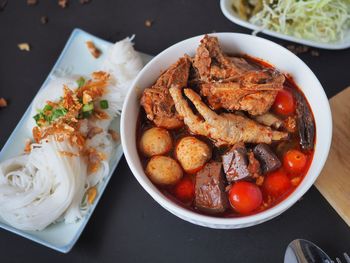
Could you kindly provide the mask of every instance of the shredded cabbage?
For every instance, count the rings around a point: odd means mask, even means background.
[[[275,31],[281,33],[301,38],[324,43],[335,42],[343,39],[346,32],[350,27],[350,0],[280,0],[276,1],[272,0],[264,0],[262,10],[250,18],[250,22],[263,28]]]

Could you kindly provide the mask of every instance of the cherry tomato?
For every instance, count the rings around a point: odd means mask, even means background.
[[[258,186],[253,183],[242,181],[235,183],[232,187],[229,192],[229,198],[231,206],[238,212],[242,214],[247,214],[253,211],[259,207],[261,205],[262,201],[262,195],[261,191]]]
[[[284,156],[283,161],[283,165],[285,169],[289,172],[293,174],[298,173],[303,171],[307,163],[307,156],[301,152],[297,150],[289,150]]]
[[[295,104],[294,99],[292,93],[284,89],[283,89],[278,92],[274,102],[273,106],[272,106],[275,113],[282,115],[291,115],[295,110]]]
[[[268,194],[275,197],[279,196],[283,194],[290,188],[291,184],[290,180],[287,175],[284,171],[280,169],[267,175],[264,181],[264,185],[263,186],[267,193]]]
[[[175,194],[178,199],[184,202],[188,202],[192,200],[194,196],[194,185],[191,179],[187,178],[183,178],[175,187]]]

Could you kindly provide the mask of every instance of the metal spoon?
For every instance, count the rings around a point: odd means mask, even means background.
[[[288,246],[286,250],[284,259],[284,263],[331,263],[332,261],[328,255],[321,249],[313,243],[309,241],[302,239],[296,239],[291,242]]]

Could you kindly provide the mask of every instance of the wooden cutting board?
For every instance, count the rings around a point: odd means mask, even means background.
[[[338,94],[330,100],[333,120],[333,137],[330,152],[326,164],[317,180],[315,184],[317,188],[337,212],[345,221],[350,227],[350,87]]]

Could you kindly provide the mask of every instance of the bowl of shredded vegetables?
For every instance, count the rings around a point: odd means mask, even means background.
[[[254,30],[254,34],[261,32],[280,38],[306,45],[329,49],[342,49],[350,47],[350,0],[221,0],[221,7],[222,11],[227,18],[233,22],[240,25]]]

